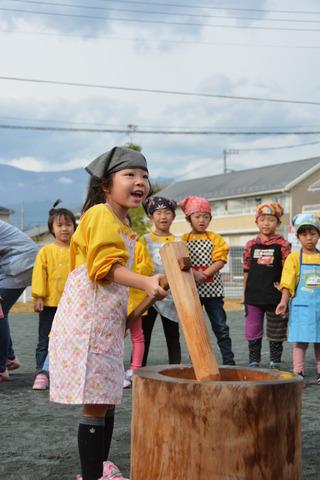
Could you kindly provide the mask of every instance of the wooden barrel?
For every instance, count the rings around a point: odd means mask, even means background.
[[[196,382],[192,366],[152,366],[141,369],[134,375],[131,444],[131,480],[301,480],[301,427],[300,420],[302,387],[303,383],[300,377],[286,372],[238,367],[220,367],[221,381]]]

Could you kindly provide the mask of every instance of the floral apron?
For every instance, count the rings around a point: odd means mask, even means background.
[[[289,313],[289,331],[288,342],[301,342],[320,343],[320,264],[306,264],[302,263],[302,249],[300,252],[300,275],[299,280],[295,294],[290,304]]]
[[[87,273],[86,265],[82,265],[70,273],[54,319],[49,341],[50,371],[50,400],[58,403],[73,404],[120,404],[122,396],[124,371],[123,365],[125,325],[126,321],[129,288],[116,283],[97,283],[90,280]],[[133,261],[135,240],[122,236],[129,253],[129,259],[126,266],[130,269]]]

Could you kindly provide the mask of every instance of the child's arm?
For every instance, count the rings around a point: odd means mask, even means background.
[[[277,316],[278,315],[285,316],[287,311],[287,307],[290,299],[290,293],[289,289],[285,288],[283,288],[282,291],[282,296],[280,301],[276,308],[275,312]]]
[[[212,257],[213,262],[204,272],[206,276],[214,276],[217,272],[221,270],[227,262],[228,253],[229,249],[228,245],[221,236],[213,233],[210,234],[213,245],[213,259]]]
[[[34,310],[35,312],[39,312],[43,311],[44,307],[44,302],[43,298],[37,298],[35,299]]]
[[[244,304],[245,302],[245,293],[246,287],[248,276],[248,272],[244,271],[243,278],[243,296],[240,303]]]
[[[32,277],[32,296],[34,300],[34,311],[39,312],[43,311],[44,305],[44,298],[46,297],[47,285],[47,261],[45,251],[43,248],[38,253],[35,260]]]
[[[203,272],[206,276],[207,277],[215,275],[217,272],[223,268],[226,262],[225,262],[221,260],[217,260],[211,265]]]
[[[281,276],[280,287],[282,294],[281,299],[276,309],[275,314],[284,316],[286,314],[287,308],[290,298],[294,296],[299,274],[300,269],[299,260],[299,252],[296,252],[289,254],[285,261]]]
[[[245,292],[248,278],[248,274],[251,267],[251,250],[252,246],[256,243],[255,239],[248,241],[245,246],[243,256],[243,297],[241,303],[245,304]]]
[[[199,270],[199,271],[192,269],[192,272],[195,280],[197,284],[199,284],[203,283],[207,281],[207,276],[204,271]]]
[[[126,286],[140,289],[146,291],[149,297],[157,299],[161,299],[165,297],[168,293],[159,285],[160,278],[164,276],[159,274],[150,277],[138,274],[129,270],[125,267],[117,263],[114,263],[109,272],[105,278],[109,281],[115,282]]]

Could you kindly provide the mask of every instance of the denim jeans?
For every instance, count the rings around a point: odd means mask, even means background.
[[[57,309],[56,307],[45,306],[42,312],[39,312],[38,343],[36,349],[36,369],[37,373],[42,372],[44,363],[48,354],[49,334],[51,329],[53,320]]]
[[[6,368],[6,363],[8,358],[14,358],[15,354],[14,353],[10,332],[8,317],[9,312],[11,308],[18,299],[23,292],[25,288],[10,289],[0,288],[1,303],[4,317],[0,319],[0,371],[3,372]]]
[[[229,328],[227,324],[226,314],[224,308],[224,302],[222,297],[200,297],[201,304],[203,305],[208,316],[214,333],[216,337],[219,348],[221,352],[223,363],[225,365],[234,365],[234,355],[232,351],[232,344],[229,332]]]

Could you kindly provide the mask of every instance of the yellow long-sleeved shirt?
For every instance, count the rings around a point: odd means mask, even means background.
[[[103,204],[99,204],[89,209],[82,217],[79,225],[72,238],[70,248],[70,266],[72,270],[86,263],[88,275],[91,280],[96,282],[104,279],[109,272],[113,264],[118,263],[124,267],[127,263],[129,256],[123,237],[134,239],[136,235],[131,228],[125,225],[111,212],[107,206]]]
[[[220,235],[213,232],[208,231],[203,233],[192,233],[184,234],[181,239],[183,242],[192,241],[207,240],[211,240],[213,245],[212,254],[212,262],[220,261],[227,262],[229,247],[225,241]]]
[[[135,247],[134,258],[134,263],[132,267],[132,271],[144,275],[151,276],[154,270],[151,258],[147,249],[143,243],[137,240]],[[146,292],[134,288],[130,288],[129,292],[128,309],[128,314],[130,314],[139,303],[147,296]]]
[[[300,273],[300,250],[297,250],[288,255],[283,267],[281,279],[280,284],[280,289],[286,288],[289,290],[291,297],[294,296],[297,285],[298,285]],[[312,254],[307,254],[303,253],[302,260],[304,264],[320,264],[320,253]]]
[[[45,306],[57,306],[60,300],[69,272],[69,247],[62,247],[54,243],[51,243],[41,248],[36,257],[32,278],[32,297],[35,299],[42,298]]]

